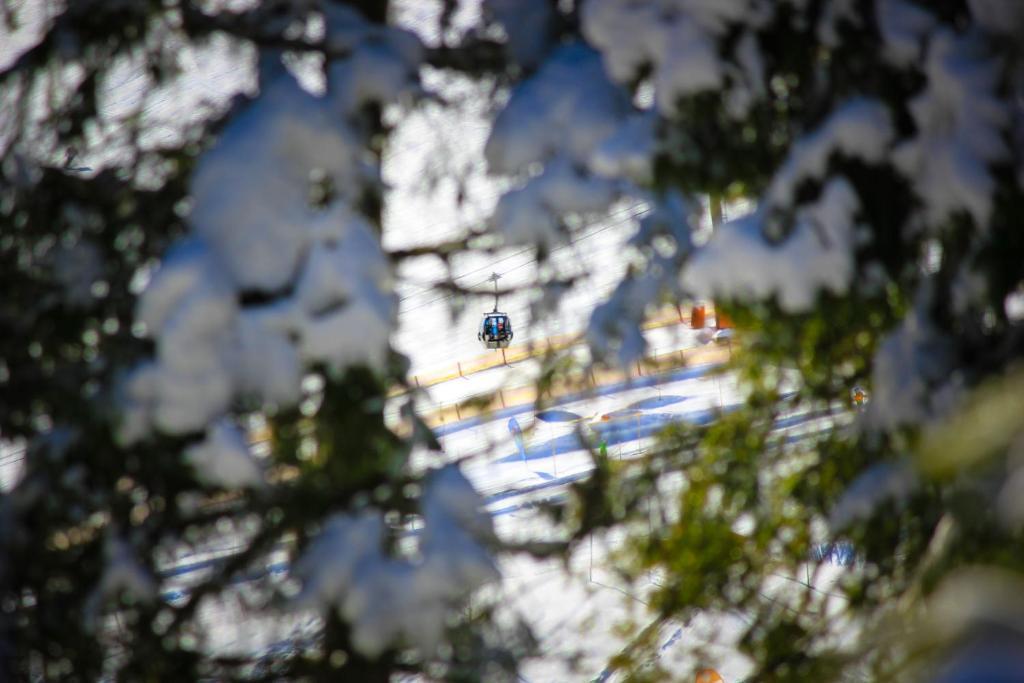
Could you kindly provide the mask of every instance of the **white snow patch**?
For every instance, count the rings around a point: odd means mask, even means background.
[[[679,99],[704,91],[716,90],[723,85],[725,68],[714,40],[695,23],[680,17],[670,29],[658,36],[663,43],[653,78],[656,93],[655,97],[657,109],[667,115],[676,113]]]
[[[625,178],[640,184],[648,184],[652,178],[652,163],[656,148],[655,126],[657,120],[654,111],[647,111],[630,116],[607,138],[597,146],[590,159],[590,168],[597,174],[611,178]]]
[[[918,476],[912,463],[908,461],[888,461],[873,465],[863,472],[853,481],[833,507],[829,516],[829,525],[832,530],[839,531],[856,521],[869,518],[879,506],[889,500],[900,502],[908,497],[918,486]]]
[[[652,211],[641,220],[639,229],[630,241],[630,245],[652,252],[641,274],[624,276],[608,298],[594,307],[586,328],[586,339],[594,358],[614,358],[624,368],[642,357],[648,346],[641,327],[647,313],[647,307],[667,293],[669,299],[679,301],[682,297],[677,275],[681,264],[692,249],[691,230],[691,205],[679,193],[670,193],[651,201]],[[656,250],[653,245],[659,240],[670,242],[673,250],[667,253]]]
[[[1019,288],[1008,294],[1004,301],[1004,311],[1009,321],[1016,323],[1024,320],[1024,290]]]
[[[912,183],[924,206],[925,219],[934,226],[942,225],[954,212],[966,210],[981,228],[987,226],[995,184],[988,168],[988,164],[1005,159],[1010,154],[1001,132],[1008,122],[1008,111],[995,93],[999,74],[996,63],[983,55],[981,46],[945,30],[933,33],[924,66],[927,84],[923,92],[911,101],[909,107],[918,128],[916,137],[900,145],[893,154],[894,162]]]
[[[764,299],[776,295],[779,305],[786,311],[796,313],[811,310],[820,289],[839,294],[846,292],[853,277],[855,237],[854,215],[860,205],[856,193],[846,178],[836,178],[829,181],[818,200],[798,209],[794,230],[781,245],[767,244],[761,232],[764,216],[764,209],[721,226],[704,247],[696,251],[682,273],[682,284],[698,296],[708,298]]]
[[[767,92],[764,75],[766,69],[756,34],[752,31],[745,31],[736,44],[733,57],[734,64],[727,65],[727,71],[730,77],[731,85],[725,97],[725,106],[730,115],[739,120],[744,118],[757,99],[764,96]]]
[[[920,62],[924,41],[936,24],[935,17],[917,4],[904,0],[875,0],[875,10],[879,28],[884,44],[884,56],[896,66],[911,66]]]
[[[767,201],[773,205],[792,205],[797,187],[805,179],[821,179],[826,174],[828,161],[832,155],[837,153],[869,163],[878,163],[884,160],[886,152],[894,137],[893,125],[887,107],[879,101],[865,98],[855,98],[840,105],[817,130],[801,138],[792,145],[786,160],[774,176],[767,193]]]
[[[292,601],[293,608],[335,608],[352,625],[354,645],[365,655],[374,657],[393,644],[411,646],[430,654],[442,643],[448,617],[461,600],[481,586],[500,578],[492,557],[480,543],[494,538],[491,518],[483,510],[483,501],[455,465],[434,472],[428,479],[421,503],[424,522],[420,540],[420,560],[411,561],[383,554],[385,528],[381,512],[369,509],[356,516],[337,514],[328,519],[321,532],[295,564],[293,573],[302,580],[302,588]]]
[[[116,430],[117,439],[124,444],[132,444],[146,437],[152,429],[156,398],[156,376],[159,371],[156,362],[143,362],[136,366],[119,380],[117,389],[120,409],[119,420]]]
[[[657,107],[664,114],[674,114],[679,99],[699,92],[721,88],[727,68],[720,55],[718,41],[734,25],[745,25],[762,21],[764,17],[749,0],[682,0],[672,3],[638,3],[631,0],[592,0],[582,5],[582,30],[589,42],[601,50],[611,77],[621,83],[631,82],[645,66],[651,66]]]
[[[419,41],[401,31],[403,50],[396,50],[392,44],[381,42],[368,42],[346,59],[331,63],[328,72],[328,93],[334,104],[345,114],[353,114],[369,103],[384,103],[409,100],[419,92],[417,72],[422,56]]]
[[[1017,0],[968,0],[968,5],[976,22],[990,33],[1006,35],[1010,37],[1019,38],[1024,27],[1024,4]]]
[[[88,628],[95,628],[105,601],[122,594],[141,602],[149,602],[156,598],[157,592],[157,583],[149,571],[141,565],[134,555],[130,546],[113,533],[107,533],[104,545],[105,566],[98,585],[88,598],[83,608],[84,619]]]
[[[380,247],[379,239],[366,219],[352,211],[341,202],[321,213],[310,227],[317,240],[310,249],[302,274],[298,277],[296,296],[307,312],[313,313],[335,304],[340,300],[354,298],[368,291],[390,289],[393,279],[388,261]]]
[[[379,371],[384,369],[388,354],[388,343],[394,322],[395,306],[393,296],[382,296],[356,298],[339,309],[317,316],[310,316],[303,319],[300,346],[301,357],[309,362],[325,362],[336,371],[342,371],[346,366],[363,365]]]
[[[832,48],[837,47],[841,41],[839,33],[839,26],[844,22],[854,26],[860,26],[862,17],[861,11],[856,0],[831,0],[824,5],[816,27],[816,34],[818,39],[822,44]]]
[[[127,409],[133,418],[121,436],[130,440],[140,437],[142,424],[148,422],[169,433],[183,433],[202,430],[213,416],[225,411],[233,394],[233,382],[225,342],[238,312],[234,291],[204,244],[188,239],[171,249],[138,303],[136,315],[156,341],[156,365],[144,365],[129,381],[126,397],[142,403]]]
[[[180,323],[192,305],[203,307],[205,300],[214,300],[218,308],[230,307],[234,300],[234,291],[230,281],[223,277],[222,270],[205,244],[193,239],[177,242],[165,255],[162,262],[147,284],[144,296],[139,299],[136,308],[136,319],[144,324],[148,333],[157,337],[167,332],[174,334],[173,328]]]
[[[588,323],[586,336],[594,357],[603,358],[614,357],[621,366],[625,367],[642,357],[647,345],[638,322],[645,313],[646,305],[650,300],[642,297],[649,292],[647,287],[639,286],[632,280],[623,280],[607,300],[595,306]]]
[[[455,587],[452,597],[460,594],[459,586],[479,586],[495,578],[495,568],[489,554],[479,542],[493,540],[494,536],[492,517],[484,511],[484,500],[457,467],[449,466],[433,472],[429,478],[422,502],[424,525],[421,542],[421,551],[429,564],[434,563],[441,576],[447,577],[449,588]]]
[[[226,420],[220,420],[209,428],[203,442],[189,446],[184,453],[185,460],[194,467],[199,479],[207,484],[228,489],[249,487],[258,489],[264,482],[260,467],[252,456],[243,434],[235,425]]]
[[[864,414],[865,426],[881,429],[889,429],[904,425],[920,424],[934,417],[955,400],[957,378],[949,376],[953,352],[950,341],[942,336],[928,319],[924,304],[920,301],[907,315],[898,328],[887,335],[880,343],[873,362],[871,400]]]
[[[490,222],[503,237],[506,244],[537,244],[549,248],[563,241],[567,235],[561,228],[561,217],[568,214],[595,213],[606,209],[617,197],[614,181],[588,175],[564,158],[558,158],[548,163],[540,175],[531,179],[522,187],[513,190],[500,197]]]
[[[490,172],[501,174],[517,174],[526,171],[532,163],[544,161],[554,156],[564,156],[573,162],[585,165],[596,146],[613,133],[629,108],[629,101],[624,91],[612,84],[604,73],[599,55],[584,44],[572,43],[557,50],[544,64],[536,74],[519,85],[495,121],[484,150]]]
[[[297,609],[339,602],[352,582],[357,564],[367,558],[374,558],[379,553],[384,531],[383,517],[377,510],[367,510],[356,516],[341,514],[333,515],[326,520],[317,538],[294,564],[293,573],[303,579],[302,590],[293,598],[292,605]]]
[[[501,24],[506,34],[506,52],[513,62],[526,68],[533,68],[540,63],[550,44],[552,24],[555,17],[552,3],[547,0],[484,0],[482,8],[485,15]]]
[[[173,434],[200,433],[227,414],[236,397],[255,397],[270,406],[291,406],[300,399],[303,363],[325,362],[336,372],[358,363],[379,370],[386,364],[396,308],[391,269],[374,228],[351,207],[368,187],[379,187],[379,169],[369,160],[362,132],[344,117],[367,103],[400,97],[413,89],[421,46],[411,34],[390,29],[370,29],[358,15],[341,11],[327,18],[330,40],[347,44],[353,53],[330,71],[326,96],[317,97],[302,89],[278,63],[266,65],[261,94],[233,118],[214,147],[202,157],[190,184],[194,203],[190,219],[193,234],[171,249],[140,297],[136,316],[156,343],[156,358],[126,377],[122,389],[124,418],[118,435],[128,443],[143,438],[154,429]],[[190,455],[230,486],[252,481],[253,473],[242,477],[236,449],[227,447],[223,432],[215,432]],[[245,294],[259,292],[266,301],[257,305],[243,304]]]
[[[247,307],[239,314],[231,342],[231,362],[237,390],[240,394],[259,397],[273,406],[284,407],[295,405],[301,397],[301,382],[303,371],[296,347],[285,331],[271,327],[268,316],[254,307]]]
[[[285,287],[294,275],[310,237],[308,227],[316,213],[309,203],[312,173],[321,175],[343,199],[349,199],[370,177],[370,170],[362,166],[362,143],[354,131],[341,124],[327,102],[304,91],[290,76],[278,77],[257,99],[231,122],[214,148],[199,162],[190,187],[195,202],[190,219],[191,226],[220,256],[230,275],[240,287],[273,292]]]
[[[562,241],[566,235],[561,229],[563,216],[604,211],[618,196],[618,180],[594,176],[590,171],[594,159],[608,171],[643,169],[650,144],[644,141],[643,123],[635,132],[623,126],[631,109],[627,93],[606,78],[598,54],[579,42],[559,47],[535,75],[519,85],[495,121],[484,149],[490,173],[529,176],[522,185],[501,197],[491,218],[491,224],[508,244],[536,244],[549,247]]]

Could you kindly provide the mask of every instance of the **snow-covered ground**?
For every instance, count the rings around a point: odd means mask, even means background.
[[[604,441],[613,460],[640,456],[659,427],[674,421],[705,422],[716,408],[728,408],[739,401],[742,393],[731,378],[713,373],[710,367],[700,366],[665,373],[661,378],[649,377],[641,384],[602,387],[590,397],[558,403],[539,413],[530,405],[510,405],[500,418],[482,421],[475,419],[444,425],[438,432],[443,454],[416,453],[416,465],[425,466],[462,459],[464,472],[484,498],[500,538],[510,542],[550,538],[558,535],[535,505],[563,499],[569,484],[588,476],[593,464],[584,442]],[[656,584],[657,576],[638,586],[624,586],[610,569],[609,553],[619,545],[620,537],[603,535],[585,541],[567,563],[512,555],[501,560],[502,583],[486,590],[499,594],[503,619],[522,618],[533,627],[541,645],[541,656],[525,664],[521,679],[532,682],[600,679],[608,660],[626,644],[615,628],[628,618],[645,625],[644,591]],[[243,579],[224,597],[204,607],[200,615],[212,636],[208,645],[223,652],[268,650],[300,637],[314,627],[316,618],[304,613],[278,618],[241,619],[246,601],[259,598],[258,589]],[[750,666],[731,646],[744,623],[743,614],[716,614],[664,629],[660,654],[664,664],[682,672],[694,666],[715,668],[728,681],[742,680]],[[231,545],[176,559],[163,588],[168,599],[175,600],[208,570],[212,559],[232,552]],[[504,367],[440,385],[446,400],[457,400],[487,392],[518,369]],[[265,571],[255,571],[253,578],[267,574],[284,581],[288,567],[283,551],[269,558]],[[794,415],[787,428],[794,432],[823,425],[823,418],[813,415]],[[815,586],[826,591],[842,569],[833,566],[816,578]],[[686,655],[699,642],[706,658],[696,661]],[[780,587],[807,579],[799,577],[779,577]]]
[[[592,397],[557,404],[537,413],[528,405],[519,413],[512,406],[499,418],[482,424],[472,419],[438,429],[446,457],[466,459],[463,470],[486,499],[500,536],[511,541],[544,538],[553,533],[544,517],[534,510],[537,502],[561,500],[569,484],[589,475],[593,462],[580,440],[604,441],[613,460],[641,456],[660,427],[675,421],[703,422],[711,418],[714,410],[737,404],[743,395],[733,379],[698,366],[664,374],[664,383],[651,382],[645,386],[611,386],[596,391]],[[536,629],[544,656],[525,665],[522,679],[530,681],[592,680],[600,677],[608,660],[626,644],[614,628],[628,618],[642,625],[651,619],[643,616],[644,590],[654,585],[624,586],[610,570],[608,552],[618,546],[616,537],[600,537],[584,543],[565,568],[559,561],[540,561],[520,556],[508,558],[501,565],[504,578],[500,591],[507,611],[522,617]],[[692,667],[713,667],[728,681],[742,680],[750,665],[730,647],[743,623],[742,614],[710,615],[685,625],[677,624],[663,635],[661,657],[679,672]],[[469,380],[457,379],[443,386],[448,400],[493,388],[493,382],[476,378]],[[788,423],[793,432],[823,426],[823,418],[813,415],[794,415]],[[682,654],[699,641],[710,660],[693,661]],[[835,568],[819,576],[815,585],[824,590],[837,578]],[[522,443],[517,443],[516,428],[522,429]]]

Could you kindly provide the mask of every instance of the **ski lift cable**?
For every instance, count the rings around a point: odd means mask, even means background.
[[[452,354],[459,355],[466,353],[476,345],[476,340],[470,341],[458,338],[447,343],[444,348],[436,348],[419,359],[424,368],[434,362],[438,362],[442,359],[449,358]],[[619,281],[617,277],[609,273],[604,273],[604,277],[599,277],[587,286],[591,292],[597,293],[598,298],[602,298],[615,289]],[[585,320],[581,321],[574,320],[570,325],[579,324],[585,324]],[[574,310],[579,307],[574,304],[569,307]]]
[[[419,309],[451,298],[454,294],[449,293],[440,296],[412,307],[405,309],[406,313],[414,311]],[[536,264],[531,260],[512,267],[504,271],[506,274],[514,272],[522,268]],[[476,283],[473,287],[477,287],[489,281],[489,278]],[[608,226],[607,229],[614,226]]]
[[[581,234],[571,243],[554,248],[551,253],[560,251],[613,227],[620,225],[633,218],[645,216],[650,210],[642,202],[638,202],[608,216],[615,217],[639,208],[627,218],[598,228],[588,233]],[[529,253],[534,247],[527,247],[452,278],[453,281],[462,279],[481,271],[490,268],[499,263]],[[432,289],[429,285],[423,289],[400,298],[400,302]],[[482,280],[478,285],[488,280]]]
[[[635,218],[644,216],[649,213],[649,209],[643,209],[621,220],[605,225],[590,233],[580,236],[572,242],[555,248],[552,253],[559,252],[577,245],[580,241],[591,238],[612,228],[617,227]],[[507,260],[530,252],[534,247],[527,247],[519,251],[496,260],[455,277],[453,281],[461,279],[478,272],[493,267],[497,264]],[[451,298],[454,294],[445,294],[405,310],[405,312],[410,312]],[[412,293],[400,298],[399,303],[403,302],[418,295],[431,290],[433,288],[427,288],[418,292]],[[506,270],[505,274],[509,273],[534,263],[532,260]],[[472,287],[477,287],[489,281],[490,277],[475,283]],[[627,211],[636,207],[638,205],[632,205]]]

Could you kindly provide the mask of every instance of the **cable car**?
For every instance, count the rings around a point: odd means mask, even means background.
[[[513,337],[513,332],[510,319],[505,313],[495,310],[483,316],[478,333],[478,338],[488,349],[502,349],[508,347]]]
[[[503,349],[508,347],[513,337],[512,325],[509,316],[505,313],[498,311],[498,300],[497,281],[501,276],[493,272],[490,278],[495,284],[495,303],[493,311],[486,313],[481,321],[478,333],[478,340],[482,342],[485,348],[492,349]]]

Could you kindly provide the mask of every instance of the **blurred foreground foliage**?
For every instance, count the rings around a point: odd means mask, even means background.
[[[237,10],[206,2],[130,2],[94,0],[57,9],[37,41],[0,68],[0,182],[0,435],[27,443],[26,476],[0,505],[0,680],[393,680],[400,676],[467,681],[507,678],[538,646],[523,629],[498,627],[492,603],[474,605],[450,625],[448,647],[435,659],[397,646],[373,658],[358,654],[349,626],[337,611],[261,659],[205,651],[203,614],[222,608],[218,596],[284,545],[290,559],[309,545],[316,522],[332,512],[374,505],[386,513],[397,548],[402,527],[418,515],[419,480],[407,465],[415,438],[430,443],[419,422],[412,438],[398,438],[384,422],[387,391],[406,382],[403,359],[392,356],[384,374],[315,372],[323,383],[311,409],[250,416],[272,435],[265,455],[282,476],[271,488],[231,494],[200,481],[180,457],[187,440],[160,436],[130,447],[113,440],[117,376],[153,349],[133,328],[139,281],[184,231],[190,173],[235,110],[229,95],[198,117],[171,145],[145,143],[141,108],[116,123],[117,140],[106,142],[97,103],[102,78],[117,59],[131,57],[157,83],[175,76],[182,49],[228,41],[252,68],[259,50],[337,58],[303,32],[318,2],[261,2]],[[745,386],[745,399],[703,426],[673,426],[648,453],[620,462],[597,450],[593,477],[575,486],[575,505],[561,512],[572,545],[603,529],[626,531],[616,569],[649,593],[651,616],[611,667],[638,682],[688,677],[659,659],[660,648],[675,629],[709,667],[720,653],[693,629],[717,620],[750,659],[753,680],[980,680],[994,661],[1019,674],[1024,643],[1024,377],[1024,328],[1004,304],[1024,283],[1024,201],[1016,151],[992,168],[994,207],[985,226],[961,211],[936,231],[912,223],[922,203],[901,173],[834,154],[826,165],[849,180],[861,200],[854,283],[846,293],[821,293],[811,312],[789,313],[773,301],[715,301],[737,324],[735,351],[729,368]],[[874,1],[847,2],[864,21],[840,23],[838,43],[824,45],[813,27],[837,1],[790,2],[758,31],[768,94],[738,119],[715,92],[686,98],[661,126],[652,189],[729,198],[761,196],[792,146],[848,97],[869,94],[888,105],[898,137],[915,132],[912,103],[925,81],[918,65],[896,70],[884,60]],[[922,401],[954,377],[963,391],[940,420],[873,426],[866,417],[878,396],[877,353],[912,311],[942,332],[943,376],[924,378]],[[225,537],[240,540],[190,594],[143,603],[123,589],[98,598],[113,538],[128,544],[144,570],[157,577],[174,563],[169,548],[183,545],[208,550]],[[490,32],[468,32],[464,40],[427,51],[427,65],[505,84],[530,73],[507,60]],[[981,44],[998,67],[998,93],[1019,119],[1020,33]],[[942,0],[928,7],[951,33],[967,34],[980,1]],[[270,580],[229,606],[244,617],[278,605],[279,586]],[[551,39],[579,38],[579,3],[551,2],[560,17]],[[94,174],[75,168],[75,150],[100,147],[114,160]],[[375,134],[370,154],[381,155],[388,129],[379,110],[368,110]],[[961,306],[964,270],[981,279],[984,296]],[[373,22],[386,18],[388,2],[350,2]],[[379,229],[383,186],[361,206]],[[822,184],[810,177],[794,189],[804,201],[819,196]],[[769,240],[784,241],[793,217],[781,215]],[[858,385],[871,397],[863,413],[849,398]],[[17,22],[20,4],[3,1],[4,22]],[[442,22],[450,21],[457,2],[443,1]]]
[[[774,301],[720,300],[713,303],[735,323],[732,360],[721,372],[738,377],[745,399],[722,409],[708,425],[670,427],[647,452],[612,472],[602,497],[592,488],[576,500],[579,539],[618,525],[630,532],[614,567],[650,604],[649,620],[631,623],[634,641],[610,663],[618,674],[635,681],[693,680],[695,671],[680,672],[663,650],[669,640],[704,668],[730,660],[724,643],[736,643],[751,667],[750,681],[1016,680],[1024,669],[1024,502],[1024,381],[1021,374],[1024,332],[1020,318],[1007,315],[1007,302],[1022,291],[1024,258],[1018,226],[1023,192],[1011,168],[1020,168],[1019,151],[1007,165],[995,168],[994,209],[987,225],[960,212],[937,231],[908,228],[923,200],[885,164],[870,168],[837,152],[829,158],[828,172],[849,179],[861,200],[855,277],[846,293],[821,292],[810,312],[787,312]],[[705,94],[682,101],[656,168],[656,186],[761,197],[789,148],[848,97],[870,95],[887,104],[901,136],[916,130],[908,111],[923,82],[914,68],[895,69],[886,61],[883,38],[874,22],[884,3],[853,3],[861,23],[843,25],[838,46],[822,44],[814,22],[831,2],[809,2],[793,24],[782,10],[757,36],[768,52],[765,81],[787,85],[743,118],[730,115],[725,98]],[[912,367],[886,368],[921,383],[919,395],[907,385],[903,401],[942,406],[927,419],[899,422],[880,414],[904,404],[870,405],[882,377],[877,358],[895,330],[913,314],[939,332],[940,352],[903,341],[906,361],[943,357],[941,376],[919,378]],[[981,48],[999,65],[1005,99],[1019,91],[1020,50],[990,36]],[[969,32],[975,2],[938,2],[927,7],[951,31]],[[984,297],[964,306],[962,275],[967,269],[984,284]],[[825,183],[816,179],[802,182],[797,191],[813,199]],[[630,511],[610,523],[593,509]],[[867,390],[867,407],[852,402],[854,388]],[[790,222],[782,215],[778,234],[766,237],[783,241]],[[960,387],[947,404],[941,389],[948,383]],[[878,387],[889,402],[893,387]],[[1019,121],[1019,103],[1009,106]]]

